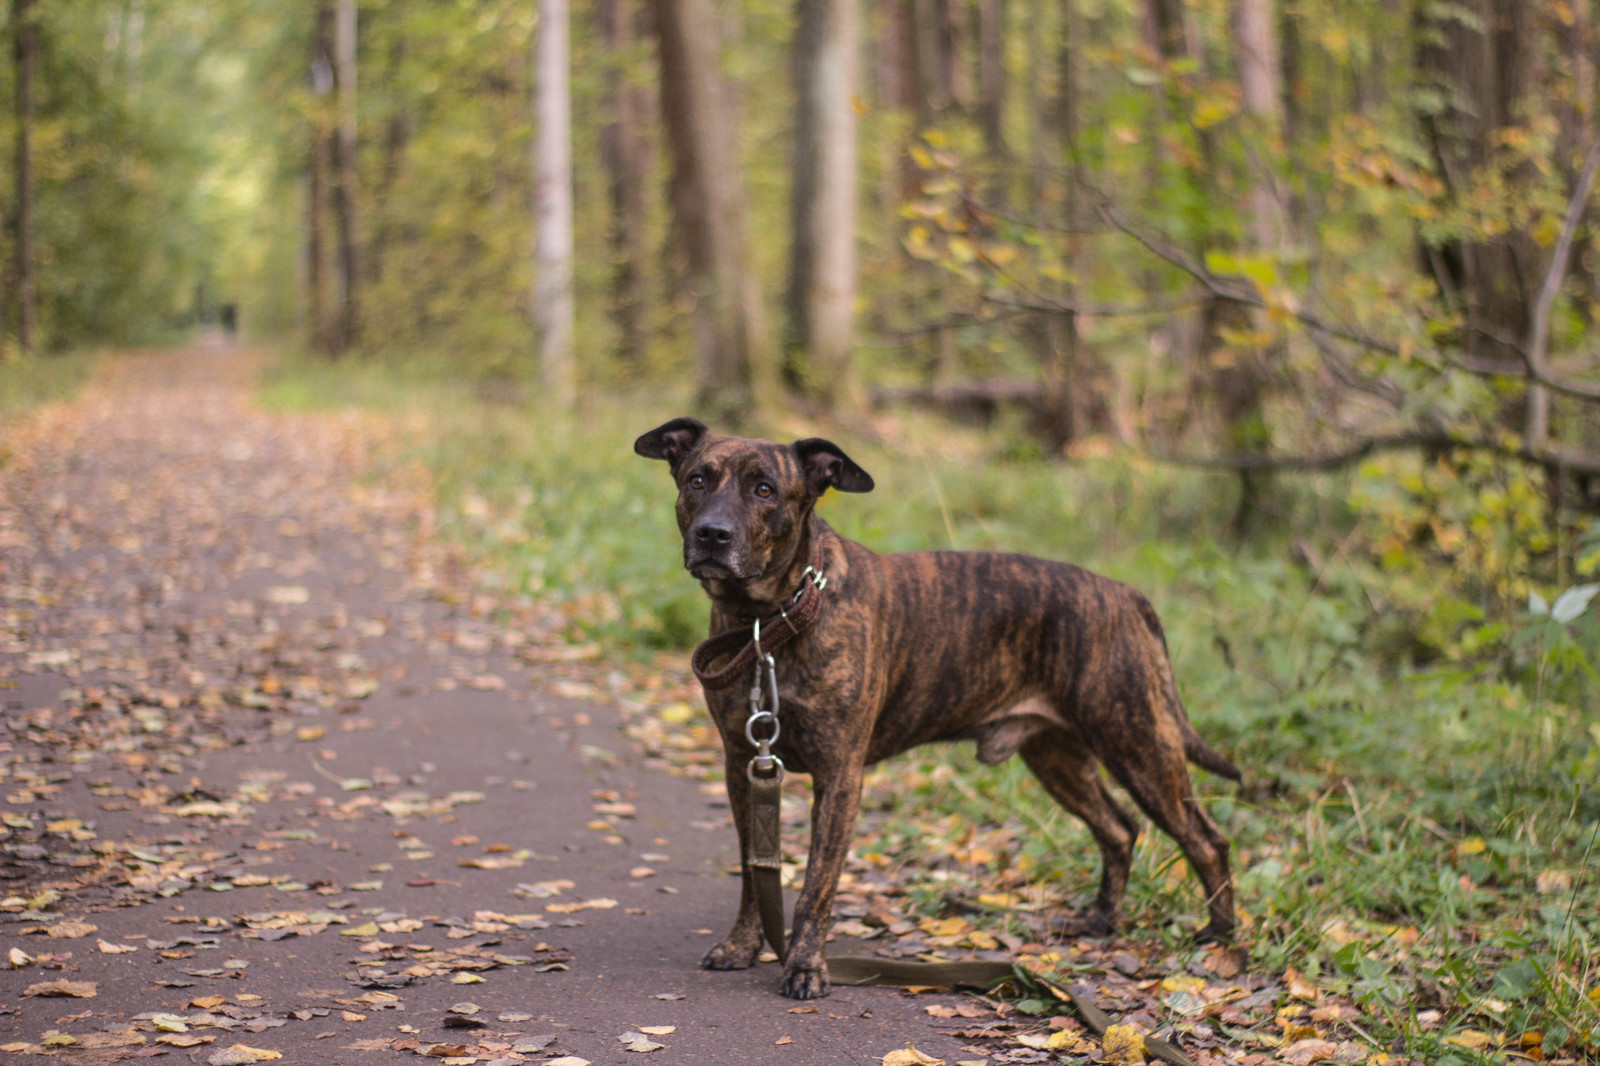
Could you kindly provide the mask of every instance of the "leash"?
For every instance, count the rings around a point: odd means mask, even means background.
[[[744,629],[736,628],[711,637],[697,647],[691,658],[692,668],[705,689],[724,689],[745,671],[755,667],[744,734],[756,753],[747,765],[751,810],[748,852],[743,863],[749,875],[765,939],[781,961],[786,955],[787,935],[781,878],[781,796],[785,765],[771,750],[781,734],[778,687],[773,650],[799,636],[816,618],[827,581],[820,538],[803,573],[801,587],[778,614],[754,622],[747,643]],[[1018,975],[1012,961],[982,960],[946,962],[908,961],[865,956],[827,956],[829,982],[840,986],[907,985],[969,989],[987,993]],[[1089,998],[1034,976],[1034,980],[1071,1007],[1099,1037],[1113,1022]],[[1145,1051],[1172,1066],[1196,1066],[1178,1047],[1155,1037],[1143,1037]],[[721,669],[711,670],[711,663],[733,652],[734,658]],[[770,634],[764,648],[762,632],[765,625]]]

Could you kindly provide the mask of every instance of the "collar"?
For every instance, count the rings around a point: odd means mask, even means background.
[[[758,619],[752,629],[737,627],[712,636],[698,646],[691,656],[691,667],[705,690],[722,689],[734,683],[751,668],[759,654],[767,654],[798,637],[816,618],[822,602],[821,594],[827,581],[824,571],[823,537],[819,534],[814,545],[811,561],[803,572],[800,586],[785,606],[773,615]],[[713,670],[711,664],[730,653],[734,657],[721,668]]]

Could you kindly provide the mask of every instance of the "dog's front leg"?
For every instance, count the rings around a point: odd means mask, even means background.
[[[747,759],[742,753],[737,759],[725,759],[725,777],[730,806],[738,835],[742,869],[740,902],[737,917],[727,937],[708,951],[700,963],[703,968],[715,970],[744,969],[754,964],[760,953],[762,938],[759,913],[748,866],[744,863],[748,855],[751,816],[750,805],[750,787],[746,772]]]
[[[795,907],[792,935],[786,958],[782,991],[787,997],[805,1000],[828,995],[829,986],[824,947],[832,922],[832,907],[837,886],[852,840],[858,813],[862,783],[862,756],[849,757],[846,767],[836,774],[814,776],[812,830],[805,881]]]

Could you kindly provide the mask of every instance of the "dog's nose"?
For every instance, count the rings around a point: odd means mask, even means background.
[[[726,545],[731,541],[733,533],[731,526],[719,520],[713,519],[705,519],[695,524],[692,532],[697,541],[703,545],[709,547]]]

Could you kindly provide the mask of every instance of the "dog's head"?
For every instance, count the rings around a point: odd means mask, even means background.
[[[747,586],[790,565],[816,500],[829,488],[852,492],[871,491],[874,481],[835,444],[815,437],[787,444],[713,434],[696,418],[677,418],[637,438],[634,448],[638,455],[667,461],[679,490],[676,513],[683,540],[685,568],[702,581]]]

